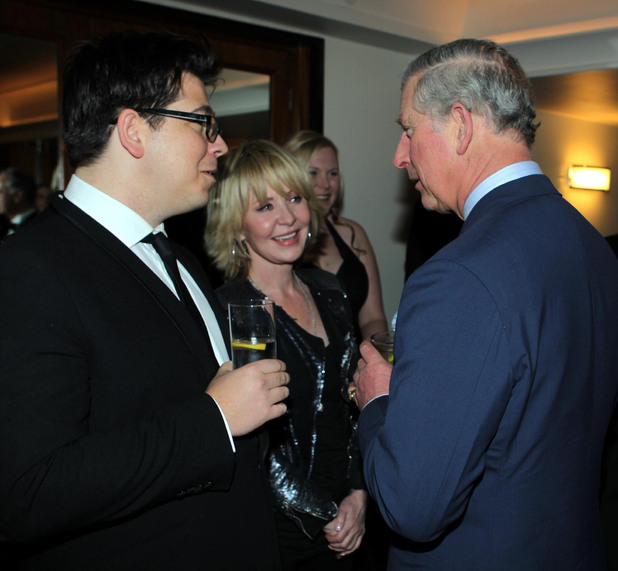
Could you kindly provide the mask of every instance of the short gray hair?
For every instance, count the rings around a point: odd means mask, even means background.
[[[404,73],[402,80],[402,90],[411,77],[421,76],[414,95],[414,107],[438,121],[448,115],[453,104],[460,101],[469,111],[483,116],[496,133],[511,129],[520,134],[529,147],[533,144],[539,123],[533,122],[536,116],[532,86],[517,59],[496,43],[488,40],[460,39],[428,50],[410,63]]]

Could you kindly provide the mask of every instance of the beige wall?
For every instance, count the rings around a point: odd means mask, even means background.
[[[386,315],[389,322],[397,308],[404,281],[405,245],[399,235],[408,211],[405,196],[417,192],[411,188],[402,173],[392,165],[393,154],[402,129],[395,122],[398,116],[401,73],[411,58],[406,55],[328,37],[325,44],[325,103],[324,132],[339,147],[345,188],[344,215],[359,222],[367,232],[375,250],[380,270]]]
[[[275,24],[264,19],[247,17],[175,0],[148,0],[152,2],[179,8],[320,37],[325,41],[324,131],[340,148],[346,195],[344,215],[357,221],[366,229],[375,250],[381,274],[386,315],[389,320],[397,309],[403,285],[405,249],[403,230],[410,215],[409,199],[417,193],[410,186],[404,174],[393,167],[391,161],[401,129],[394,123],[398,115],[400,77],[407,63],[418,54],[381,49],[327,35]],[[539,131],[536,152],[542,167],[558,187],[604,234],[618,232],[618,189],[609,193],[594,193],[586,191],[568,191],[558,177],[566,173],[566,166],[570,161],[585,162],[613,166],[618,158],[618,131],[596,125],[566,122],[560,118],[542,115],[543,125]],[[573,54],[558,53],[530,42],[519,45],[515,51],[528,73],[548,73],[553,69],[562,69],[566,60],[574,60],[592,70],[591,62],[599,53],[607,55],[603,42],[594,42],[586,49],[578,44]]]
[[[533,150],[535,158],[539,163],[544,172],[568,201],[572,204],[605,236],[618,233],[618,128],[571,118],[550,113],[539,112],[538,117],[541,122]],[[568,189],[567,180],[567,169],[570,164],[581,164],[595,166],[611,167],[612,173],[611,187],[609,192]]]
[[[323,38],[325,43],[324,132],[339,147],[345,186],[344,215],[357,221],[365,228],[373,245],[378,261],[381,277],[385,310],[389,322],[397,309],[404,283],[405,244],[400,235],[402,226],[409,212],[407,201],[410,193],[414,193],[403,174],[392,166],[392,158],[401,129],[395,122],[398,115],[401,74],[409,61],[418,54],[407,54],[374,47],[288,26],[279,26],[268,21],[231,14],[205,7],[199,7],[172,0],[151,0],[157,3],[227,18]]]

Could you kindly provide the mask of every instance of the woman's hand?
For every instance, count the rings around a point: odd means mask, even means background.
[[[367,492],[363,490],[354,490],[346,497],[340,503],[337,517],[324,527],[326,538],[329,543],[329,549],[337,552],[336,557],[339,558],[348,555],[357,549],[360,545],[363,536],[365,532],[365,517],[367,502]]]

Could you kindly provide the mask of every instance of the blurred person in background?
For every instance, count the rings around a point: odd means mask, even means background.
[[[387,329],[387,321],[384,312],[379,271],[374,252],[368,237],[361,225],[354,221],[341,216],[343,205],[343,188],[338,149],[331,140],[314,131],[300,131],[287,140],[284,146],[310,174],[318,202],[324,215],[325,225],[315,249],[315,255],[312,260],[315,265],[336,275],[340,281],[350,301],[355,321],[355,332],[358,343],[374,334]]]
[[[20,228],[30,223],[36,216],[39,213],[35,207],[36,193],[36,185],[33,178],[19,168],[11,167],[0,172],[0,214],[4,214],[9,220],[11,225],[11,231],[15,231]]]

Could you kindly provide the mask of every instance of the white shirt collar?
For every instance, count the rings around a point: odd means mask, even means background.
[[[496,188],[511,181],[531,175],[538,174],[543,174],[538,164],[533,161],[522,161],[505,167],[491,175],[479,184],[470,194],[465,201],[463,211],[463,218],[466,219],[474,207],[483,197]]]
[[[129,248],[133,247],[154,230],[163,231],[163,223],[155,229],[137,213],[124,204],[81,179],[77,175],[73,175],[63,195],[70,201],[108,230]]]
[[[36,208],[30,208],[30,209],[15,215],[10,219],[11,223],[12,223],[17,226],[21,224],[23,220],[29,216],[33,213],[36,212]]]

